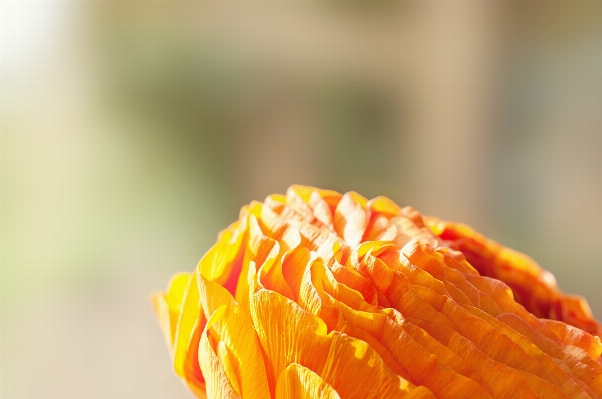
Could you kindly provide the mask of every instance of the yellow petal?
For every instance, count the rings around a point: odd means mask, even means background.
[[[189,384],[199,389],[204,389],[204,378],[200,369],[197,356],[199,345],[200,337],[204,327],[206,320],[203,315],[202,307],[199,297],[197,282],[197,275],[194,273],[189,277],[176,327],[174,343],[174,360],[173,360],[175,372]]]
[[[155,315],[159,323],[167,343],[170,350],[173,350],[177,321],[180,313],[181,306],[188,282],[190,277],[190,273],[177,273],[171,279],[168,284],[167,292],[159,292],[155,293],[151,296],[151,300]]]
[[[251,261],[255,262],[257,268],[261,267],[268,256],[275,256],[278,252],[277,248],[274,254],[271,251],[278,242],[264,234],[259,224],[255,215],[251,214],[248,218],[248,238],[242,266],[240,276],[237,283],[235,296],[236,300],[245,310],[249,310],[249,283],[247,278],[249,271],[249,265]]]
[[[292,363],[286,369],[281,372],[278,378],[276,388],[276,399],[288,399],[292,398],[299,399],[313,399],[317,398],[326,399],[341,399],[336,391],[318,375],[309,369],[298,364]]]
[[[325,323],[317,317],[301,309],[298,305],[277,293],[260,289],[253,297],[251,304],[251,312],[254,325],[265,354],[268,379],[271,391],[275,391],[276,377],[291,363],[298,363],[317,373],[338,392],[341,398],[382,398],[403,397],[416,389],[427,397],[433,397],[425,387],[417,387],[397,375],[385,365],[380,357],[368,344],[335,331],[328,333]]]
[[[213,346],[210,342],[211,338],[206,328],[201,336],[198,354],[198,359],[204,376],[206,380],[206,393],[208,398],[233,399],[240,399],[240,395],[236,391],[233,385],[228,377],[220,360]],[[206,327],[210,327],[214,320],[210,319]],[[214,314],[219,317],[220,313],[216,311]],[[216,346],[220,344],[215,343]]]
[[[293,293],[287,284],[283,275],[282,264],[283,259],[295,249],[288,251],[282,256],[275,257],[268,259],[258,271],[259,280],[264,288],[271,290],[276,291],[290,299],[294,299]]]
[[[254,398],[261,399],[269,396],[265,366],[258,339],[251,320],[238,304],[227,290],[215,283],[199,275],[199,291],[205,314],[212,313],[205,329],[210,332],[216,341],[220,342],[218,349],[218,356],[222,361],[227,376],[237,392],[246,398]]]
[[[388,197],[380,196],[375,198],[368,201],[367,206],[371,211],[377,213],[381,213],[390,216],[395,216],[399,214],[401,210],[401,208],[391,200]]]
[[[214,281],[225,287],[233,293],[235,292],[236,283],[241,272],[244,252],[243,244],[245,236],[246,226],[246,219],[243,219],[239,225],[233,226],[221,234],[220,241],[213,246],[202,258],[198,265],[202,275],[209,280]]]
[[[287,195],[289,191],[294,191],[303,201],[308,202],[311,196],[314,192],[322,193],[332,193],[339,194],[335,192],[328,190],[322,190],[314,187],[294,184],[287,189]]]

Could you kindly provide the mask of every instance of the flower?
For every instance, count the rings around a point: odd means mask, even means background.
[[[424,217],[411,207],[401,208],[384,196],[369,200],[353,192],[345,194],[303,186],[292,186],[285,196],[271,195],[262,203],[254,202],[242,208],[239,220],[221,233],[216,244],[203,256],[194,273],[179,273],[172,278],[166,291],[152,295],[155,313],[162,328],[178,374],[199,398],[519,398],[602,398],[602,348],[599,325],[592,317],[584,300],[560,293],[551,276],[527,257],[488,240],[466,226]]]

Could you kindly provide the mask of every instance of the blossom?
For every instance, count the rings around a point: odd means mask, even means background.
[[[484,238],[466,226],[424,217],[411,207],[402,208],[383,196],[368,200],[355,192],[345,193],[293,185],[285,195],[269,195],[263,203],[255,202],[242,208],[239,220],[220,233],[217,243],[204,255],[194,272],[175,274],[166,291],[153,294],[152,302],[172,356],[175,371],[199,398],[534,398],[602,398],[602,348],[599,324],[592,318],[584,299],[565,295],[556,288],[553,277],[527,257]]]

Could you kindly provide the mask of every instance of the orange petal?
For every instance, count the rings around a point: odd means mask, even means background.
[[[513,250],[485,237],[466,225],[461,223],[445,222],[430,216],[426,221],[432,232],[445,241],[446,245],[463,253],[468,261],[478,270],[481,275],[492,277],[502,281],[512,288],[517,301],[526,307],[528,311],[539,317],[556,319],[576,326],[591,334],[602,336],[602,325],[593,318],[586,301],[581,298],[568,296],[558,289],[553,275],[543,269],[532,259],[526,255]]]
[[[474,381],[460,374],[440,363],[436,357],[415,341],[404,331],[403,327],[397,324],[388,316],[380,313],[378,309],[370,306],[366,303],[362,305],[357,303],[358,299],[350,300],[353,295],[353,291],[336,282],[320,262],[315,262],[312,266],[312,274],[316,288],[325,302],[339,310],[348,323],[357,329],[347,329],[343,331],[354,337],[359,338],[369,343],[385,360],[387,356],[392,356],[393,363],[390,367],[401,367],[401,372],[396,370],[397,374],[404,376],[409,376],[414,383],[426,386],[436,395],[441,398],[472,397],[491,398],[487,391]],[[369,339],[359,331],[366,331]],[[367,309],[365,312],[354,309]]]
[[[291,398],[306,399],[322,398],[327,399],[340,399],[340,397],[334,388],[322,379],[319,375],[307,368],[293,362],[281,372],[278,378],[276,389],[276,399],[287,399]]]
[[[602,355],[602,344],[600,338],[589,334],[584,331],[561,322],[550,320],[544,320],[547,325],[561,341],[569,345],[572,345],[584,349],[593,360],[599,359]]]
[[[282,263],[282,274],[292,294],[295,301],[298,301],[300,293],[303,277],[306,270],[315,257],[312,257],[311,252],[307,249],[303,247],[298,247],[288,252],[283,256]]]
[[[251,305],[253,321],[266,356],[266,363],[271,389],[275,389],[275,376],[279,375],[290,363],[298,363],[317,373],[338,392],[341,398],[378,398],[405,397],[405,394],[415,390],[428,397],[428,390],[422,387],[416,387],[387,368],[377,353],[364,342],[341,334],[335,331],[327,334],[326,326],[322,320],[302,310],[297,304],[274,292],[260,290],[254,296]]]
[[[288,189],[295,191],[302,199],[304,201],[311,204],[311,197],[316,194],[320,196],[328,205],[333,215],[336,207],[341,199],[342,195],[336,191],[319,189],[312,187],[297,185],[293,185]]]
[[[263,265],[259,269],[258,274],[259,280],[264,288],[278,292],[290,299],[294,299],[293,293],[289,287],[283,275],[282,264],[283,257],[295,250],[288,251],[282,256],[267,259]],[[277,242],[274,248],[280,247]]]
[[[311,207],[316,218],[318,220],[326,226],[334,230],[333,219],[333,215],[332,210],[328,202],[317,192],[313,192],[310,197],[308,202]]]

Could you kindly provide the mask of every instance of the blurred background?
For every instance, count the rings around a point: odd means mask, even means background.
[[[526,253],[555,274],[562,290],[587,296],[595,316],[602,320],[602,107],[602,2],[298,2],[5,2],[1,2],[1,260],[0,397],[5,398],[186,398],[190,396],[171,370],[169,355],[147,299],[152,291],[164,289],[172,273],[192,270],[223,228],[236,219],[241,206],[297,183],[360,193],[370,198],[381,194],[426,213],[468,223],[490,237]]]

